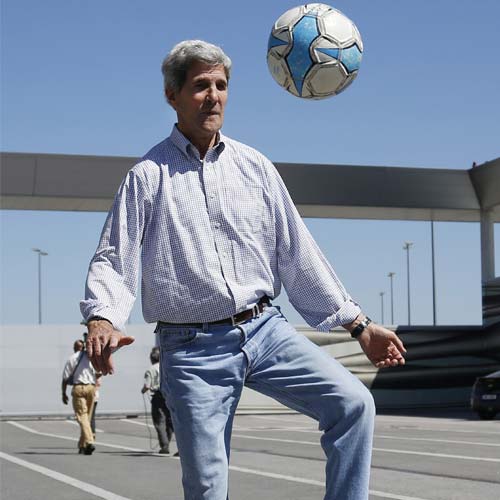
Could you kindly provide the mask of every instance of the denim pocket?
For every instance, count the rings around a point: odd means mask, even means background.
[[[198,334],[197,329],[164,327],[160,327],[158,330],[159,340],[162,352],[171,351],[180,348],[192,343],[196,338]]]

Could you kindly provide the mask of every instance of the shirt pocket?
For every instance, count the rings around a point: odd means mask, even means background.
[[[265,211],[266,206],[264,201],[263,188],[256,186],[232,186],[228,191],[228,200],[229,210],[234,220],[236,227],[240,230],[245,231],[249,231],[255,234],[263,231],[266,222]]]

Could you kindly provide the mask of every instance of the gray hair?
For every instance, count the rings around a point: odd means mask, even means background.
[[[163,62],[161,68],[164,80],[164,90],[170,89],[176,92],[181,90],[185,82],[187,71],[194,62],[201,62],[210,65],[223,65],[227,79],[229,80],[232,63],[230,58],[226,55],[220,47],[204,41],[198,40],[187,40],[181,42],[174,46]]]

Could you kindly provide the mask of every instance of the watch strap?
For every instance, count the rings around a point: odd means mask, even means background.
[[[365,317],[364,319],[359,322],[356,326],[350,333],[352,338],[357,338],[365,329],[372,321],[369,317]]]

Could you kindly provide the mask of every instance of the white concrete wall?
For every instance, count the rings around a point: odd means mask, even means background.
[[[370,388],[379,408],[455,405],[467,406],[474,377],[499,370],[499,331],[482,330],[480,326],[458,327],[410,327],[405,331],[399,331],[411,353],[404,371],[378,370],[369,363],[357,342],[341,329],[329,334],[321,334],[307,327],[297,327],[298,331],[323,348],[366,384]],[[0,326],[0,415],[17,414],[72,414],[71,408],[61,403],[61,376],[64,364],[71,353],[74,340],[82,337],[85,328],[79,325]],[[99,412],[108,413],[116,412],[135,413],[149,410],[149,401],[140,394],[144,373],[149,365],[149,353],[155,341],[152,325],[128,325],[128,332],[137,339],[134,343],[115,354],[116,375],[104,377],[99,404]],[[284,409],[278,403],[249,389],[244,389],[239,409]],[[429,386],[429,377],[440,381],[437,387],[433,383]]]
[[[78,325],[1,325],[0,330],[0,414],[72,414],[71,407],[63,405],[61,401],[61,377],[64,364],[71,354],[74,340],[82,337],[86,327]],[[116,375],[104,377],[100,393],[99,412],[144,412],[144,399],[140,392],[142,386],[144,373],[150,364],[149,354],[155,340],[153,325],[128,325],[128,333],[136,338],[134,343],[114,355]],[[278,408],[282,406],[266,397],[249,390],[245,390],[239,407],[259,407]],[[149,412],[149,399],[145,400]]]

